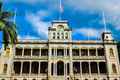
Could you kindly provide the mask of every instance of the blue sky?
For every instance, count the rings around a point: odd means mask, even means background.
[[[119,40],[120,38],[120,0],[62,0],[62,4],[64,11],[62,14],[62,19],[64,20],[68,20],[69,22],[69,26],[73,29],[73,33],[72,36],[74,40],[88,40],[88,35],[90,39],[93,40],[100,38],[101,34],[104,30],[104,27],[102,19],[102,13],[104,10],[106,20],[107,28],[108,31],[111,31],[114,37],[114,39]],[[21,39],[47,39],[48,36],[47,31],[49,26],[50,28],[52,20],[57,20],[59,16],[59,0],[3,0],[4,5],[3,6],[4,10],[15,12],[13,11],[17,10],[16,22],[17,26],[18,38]],[[0,34],[1,36],[1,32]],[[1,37],[0,39],[1,41]],[[89,32],[89,35],[88,34]]]

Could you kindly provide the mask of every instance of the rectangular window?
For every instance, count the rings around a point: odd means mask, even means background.
[[[41,56],[48,56],[48,49],[41,49]]]
[[[23,49],[21,48],[16,48],[15,51],[15,55],[18,56],[22,56],[22,53]]]
[[[4,66],[3,73],[7,73],[7,69],[8,65],[6,64],[4,64]]]
[[[64,49],[57,49],[57,56],[64,56]]]
[[[52,49],[52,56],[54,56],[54,49]]]
[[[88,56],[88,49],[81,49],[81,56]]]
[[[48,73],[48,62],[41,62],[40,69],[41,67],[40,72],[41,73]]]
[[[67,56],[69,56],[69,49],[67,49]]]
[[[24,48],[24,56],[31,56],[31,49],[30,48],[26,48],[25,50]]]
[[[75,56],[79,56],[79,49],[72,49],[72,55]]]
[[[98,48],[97,50],[98,56],[104,56],[104,49],[102,48]]]
[[[70,67],[68,62],[67,65],[67,74],[68,76],[70,72],[70,68],[68,67]]]
[[[52,62],[51,67],[51,75],[53,75],[54,65]]]
[[[90,56],[96,56],[96,49],[89,49],[89,52]]]
[[[41,49],[33,49],[32,54],[32,56],[39,56],[40,50]]]

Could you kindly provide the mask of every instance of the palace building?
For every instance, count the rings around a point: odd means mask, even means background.
[[[62,20],[57,20],[59,21],[54,21],[52,22],[52,26],[48,28],[48,40],[18,40],[18,42],[14,45],[16,46],[9,45],[6,50],[2,49],[0,57],[0,80],[120,80],[120,68],[118,54],[117,46],[117,42],[113,39],[112,34],[111,32],[103,32],[101,35],[101,40],[72,40],[72,29],[70,29],[68,21]]]

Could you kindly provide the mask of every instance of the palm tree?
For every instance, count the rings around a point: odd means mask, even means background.
[[[16,26],[14,22],[9,20],[10,17],[14,16],[11,12],[3,11],[2,10],[2,3],[0,0],[0,31],[4,32],[3,33],[3,39],[4,49],[6,49],[6,47],[7,47],[9,43],[13,45],[17,40],[17,37]]]

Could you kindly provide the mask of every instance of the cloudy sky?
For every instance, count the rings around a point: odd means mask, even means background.
[[[62,0],[62,4],[63,8],[62,18],[63,20],[67,20],[69,21],[69,25],[73,30],[73,31],[72,35],[74,40],[87,40],[89,35],[89,39],[93,40],[100,39],[101,34],[104,30],[103,20],[102,13],[103,11],[105,14],[106,23],[107,27],[107,31],[111,31],[113,35],[114,39],[119,40],[120,38],[120,0]],[[58,20],[59,16],[59,0],[3,0],[3,9],[7,11],[17,12],[16,20],[18,36],[19,39],[47,39],[48,35],[47,31],[49,26],[51,26],[51,22],[54,20]],[[1,33],[0,36],[1,37]]]

